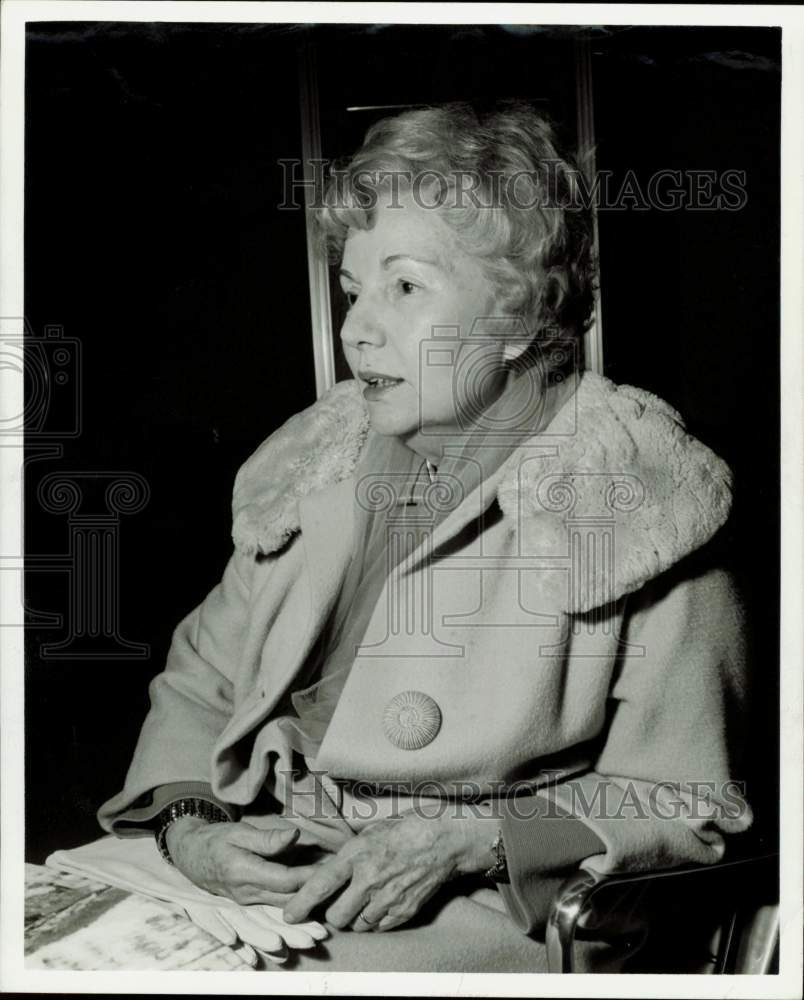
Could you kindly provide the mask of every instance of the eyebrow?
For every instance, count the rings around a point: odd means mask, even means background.
[[[401,260],[409,260],[435,267],[444,270],[445,266],[441,260],[432,258],[403,253],[404,254],[396,254],[387,256],[382,262],[382,268],[386,270],[395,262]]]
[[[449,271],[448,265],[439,259],[432,258],[403,253],[390,255],[384,258],[381,264],[382,269],[386,270],[394,263],[401,260],[409,260],[413,261],[437,268],[444,271]],[[356,280],[352,274],[346,269],[341,267],[338,274],[351,280]]]

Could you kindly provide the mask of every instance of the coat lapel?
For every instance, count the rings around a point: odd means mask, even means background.
[[[522,443],[500,467],[473,487],[435,528],[431,536],[400,563],[399,572],[414,570],[429,553],[453,539],[497,499],[510,530],[518,535],[520,554],[552,557],[567,552],[571,534],[580,523],[593,524],[607,550],[617,543],[617,563],[596,558],[574,572],[575,585],[564,609],[583,613],[630,593],[706,542],[725,521],[731,505],[731,476],[727,464],[687,433],[680,417],[667,403],[640,389],[619,385],[586,371],[575,392],[540,429]],[[348,560],[355,522],[356,474],[369,430],[366,409],[356,380],[339,383],[315,403],[291,418],[263,444],[238,473],[233,502],[235,543],[243,553],[276,552],[301,527],[309,563],[315,621],[331,607]]]
[[[269,715],[310,654],[333,607],[354,547],[354,481],[351,477],[301,499],[296,509],[302,531],[296,543],[303,546],[302,558],[287,569],[293,580],[269,580],[276,590],[272,597],[261,592],[259,600],[269,603],[277,609],[272,626],[263,638],[259,658],[259,682],[252,685],[218,741],[215,760],[224,767],[228,749]]]
[[[296,675],[313,649],[334,605],[354,549],[354,483],[350,478],[304,498],[298,508],[301,524],[300,542],[303,547],[303,574],[297,584],[307,590],[307,594],[300,593],[298,602],[308,605],[297,613],[279,616],[266,638],[262,656],[262,686],[271,707]]]
[[[314,625],[322,624],[332,609],[356,545],[355,530],[356,523],[355,494],[356,482],[353,475],[319,492],[309,494],[300,500],[298,506],[300,528],[309,572],[311,595],[311,619]]]

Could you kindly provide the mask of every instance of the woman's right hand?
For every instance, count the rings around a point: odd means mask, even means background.
[[[199,818],[186,816],[172,823],[166,834],[166,845],[176,868],[196,885],[211,893],[227,897],[240,904],[264,904],[283,906],[316,870],[315,864],[300,863],[302,849],[295,848],[300,834],[299,828],[277,816],[272,829],[260,829],[246,822],[209,823]]]

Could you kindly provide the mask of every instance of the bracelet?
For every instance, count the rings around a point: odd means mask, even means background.
[[[230,817],[224,810],[208,800],[199,798],[184,798],[171,803],[158,814],[155,837],[157,847],[163,859],[168,863],[174,865],[166,841],[166,834],[171,825],[178,820],[187,816],[198,818],[210,823],[231,822]]]
[[[490,848],[494,852],[496,859],[495,863],[488,869],[484,873],[485,877],[492,879],[497,882],[509,882],[506,856],[502,834],[502,830],[499,829],[496,837]]]

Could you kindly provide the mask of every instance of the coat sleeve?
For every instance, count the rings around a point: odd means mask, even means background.
[[[189,798],[206,800],[224,811],[233,822],[240,818],[241,810],[232,804],[224,802],[215,796],[209,783],[188,781],[168,783],[157,787],[139,797],[134,805],[115,817],[113,823],[113,832],[121,838],[154,834],[157,829],[157,816],[172,803]]]
[[[609,721],[593,769],[529,797],[512,799],[506,804],[502,822],[503,838],[508,850],[511,883],[502,891],[512,918],[527,932],[545,919],[545,881],[555,877],[557,869],[567,874],[578,864],[602,873],[653,870],[688,864],[712,864],[723,857],[729,837],[748,829],[753,819],[739,775],[738,748],[742,742],[747,691],[743,609],[729,574],[721,569],[691,571],[680,564],[649,583],[629,599],[624,621],[622,654],[609,694]]]
[[[102,829],[121,835],[145,832],[157,806],[176,799],[176,789],[191,788],[194,794],[217,801],[211,793],[211,755],[214,744],[231,717],[233,709],[233,683],[247,621],[254,558],[234,552],[220,581],[200,605],[175,628],[164,671],[155,677],[149,687],[151,706],[143,725],[123,789],[100,807],[97,816]]]

